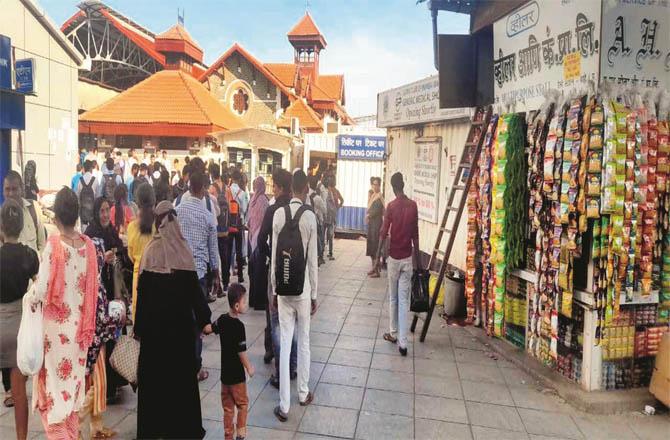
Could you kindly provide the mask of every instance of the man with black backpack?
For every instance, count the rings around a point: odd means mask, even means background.
[[[76,190],[79,200],[81,231],[85,230],[87,225],[93,220],[94,202],[98,191],[99,183],[93,174],[94,163],[88,160],[84,162],[84,173],[81,177]]]
[[[271,282],[274,292],[273,302],[278,305],[281,343],[280,356],[280,404],[274,410],[275,416],[282,422],[287,421],[290,407],[290,395],[289,362],[291,345],[295,330],[298,341],[298,358],[297,373],[299,402],[301,406],[309,405],[313,399],[313,395],[309,388],[310,358],[310,316],[316,312],[317,286],[318,282],[317,241],[317,219],[311,207],[305,204],[308,192],[307,175],[301,170],[297,170],[293,176],[293,197],[288,205],[275,211],[273,220],[271,274]]]
[[[115,170],[115,165],[114,160],[111,156],[106,159],[105,166],[103,169],[103,180],[100,195],[112,203],[114,203],[114,192],[117,186],[123,184],[123,180],[119,174]]]
[[[232,174],[232,182],[228,196],[229,213],[228,236],[228,260],[231,266],[237,263],[237,275],[239,284],[244,282],[243,273],[244,259],[243,261],[244,231],[244,219],[247,209],[247,199],[244,191],[241,186],[242,178],[242,174],[236,169]],[[235,252],[235,262],[233,259],[233,248]]]

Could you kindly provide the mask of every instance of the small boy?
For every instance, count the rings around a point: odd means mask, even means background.
[[[232,440],[235,427],[233,423],[235,408],[237,408],[237,440],[244,440],[246,433],[246,422],[248,410],[248,399],[245,374],[245,369],[249,377],[253,377],[255,370],[246,353],[246,340],[244,324],[238,319],[239,315],[245,313],[247,309],[247,299],[246,290],[241,284],[233,283],[228,290],[228,300],[230,308],[229,312],[220,316],[212,325],[212,331],[219,335],[221,347],[221,396],[224,414],[224,431],[226,440]]]

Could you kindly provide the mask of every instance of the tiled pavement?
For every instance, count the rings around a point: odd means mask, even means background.
[[[265,313],[253,311],[244,317],[251,360],[256,367],[256,375],[247,382],[251,404],[247,439],[321,439],[344,438],[371,439],[626,439],[669,439],[670,419],[667,414],[651,417],[635,414],[616,416],[592,416],[578,412],[554,395],[545,392],[528,376],[505,361],[491,357],[485,347],[459,328],[442,326],[439,319],[434,320],[425,343],[410,340],[409,357],[401,357],[395,347],[381,338],[388,324],[388,303],[385,293],[385,279],[366,279],[369,260],[364,254],[364,241],[338,240],[336,244],[336,261],[330,262],[320,270],[319,291],[319,309],[311,324],[312,360],[310,386],[315,393],[314,403],[306,408],[298,406],[295,390],[288,422],[279,423],[271,412],[278,400],[278,393],[268,382],[272,369],[262,363]],[[219,342],[215,336],[205,338],[204,365],[210,369],[210,378],[200,384],[203,418],[208,438],[223,438],[222,413],[218,381],[219,369]],[[117,430],[121,439],[133,439],[136,431],[136,395],[126,386],[121,404],[110,406],[105,414],[105,423]],[[0,439],[14,438],[13,413],[3,407],[0,411]],[[31,438],[42,438],[40,422],[33,416],[30,423]],[[212,305],[214,318],[227,309],[227,302],[219,300]]]

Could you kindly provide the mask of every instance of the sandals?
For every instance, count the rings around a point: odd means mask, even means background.
[[[306,406],[313,402],[314,397],[312,392],[310,390],[307,395],[305,400],[299,402],[300,406]]]
[[[198,381],[201,382],[207,380],[209,376],[209,372],[203,368],[203,369],[200,370],[197,376]]]
[[[383,335],[383,339],[389,342],[393,343],[397,343],[397,338],[392,335],[389,333],[384,333]]]
[[[8,408],[14,407],[15,403],[12,395],[10,390],[10,392],[7,392],[3,402],[4,406]]]
[[[380,273],[378,271],[374,271],[374,272],[368,274],[368,277],[371,278],[380,278]]]
[[[278,405],[274,409],[274,414],[279,421],[282,422],[286,422],[288,419],[288,415],[283,413]]]
[[[117,432],[109,428],[104,427],[99,431],[95,432],[92,436],[92,438],[98,440],[111,438],[117,435]]]

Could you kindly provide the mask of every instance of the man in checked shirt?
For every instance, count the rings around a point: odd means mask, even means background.
[[[182,233],[193,253],[197,273],[204,297],[208,298],[206,279],[208,264],[213,273],[214,293],[218,293],[221,289],[219,273],[217,236],[216,227],[217,223],[213,213],[209,212],[203,205],[202,200],[206,195],[206,177],[202,172],[198,171],[192,174],[190,178],[190,192],[192,197],[184,198],[176,209],[178,219]],[[199,371],[198,376],[199,381],[207,379],[208,373],[202,366],[202,338],[197,338],[196,347]]]

